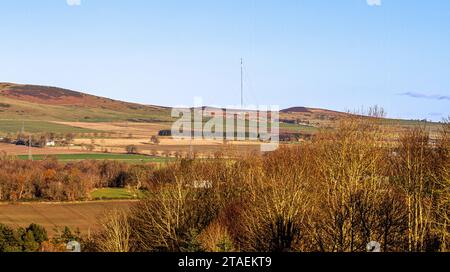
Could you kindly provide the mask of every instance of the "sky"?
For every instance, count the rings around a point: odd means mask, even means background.
[[[170,106],[193,105],[196,97],[201,97],[205,105],[240,105],[240,58],[244,59],[245,105],[278,105],[282,108],[303,106],[345,111],[361,110],[376,105],[384,107],[390,118],[441,120],[450,115],[450,1],[444,0],[188,0],[1,0],[0,8],[0,82],[8,82],[57,86],[85,92],[96,95],[138,103]]]

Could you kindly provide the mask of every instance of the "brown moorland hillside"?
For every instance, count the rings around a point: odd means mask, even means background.
[[[29,85],[24,85],[8,83],[0,83],[0,96],[39,104],[80,106],[89,107],[99,107],[114,110],[133,110],[144,109],[147,107],[152,107],[158,109],[162,109],[162,107],[152,106],[148,106],[132,103],[124,102],[107,98],[91,95],[84,93],[61,88],[45,86]]]
[[[66,89],[46,86],[25,85],[10,83],[0,83],[0,107],[1,119],[41,120],[50,121],[90,121],[94,122],[101,121],[139,120],[140,121],[166,121],[170,120],[169,109],[164,107],[125,102],[102,97],[100,97]]]

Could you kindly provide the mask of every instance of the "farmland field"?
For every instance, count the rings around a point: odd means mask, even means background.
[[[125,154],[117,154],[95,153],[90,154],[56,154],[51,156],[61,162],[70,162],[86,160],[113,160],[126,162],[133,163],[151,163],[149,162],[162,163],[166,162],[170,159],[166,158],[153,157],[141,155]],[[32,159],[37,161],[45,159],[49,155],[35,155]],[[19,155],[18,158],[25,160],[29,159],[27,155]]]
[[[140,191],[136,195],[128,190],[124,188],[101,188],[103,189],[98,189],[93,191],[91,194],[91,198],[95,200],[113,200],[138,199],[143,197],[144,193]]]
[[[42,148],[38,148],[32,147],[31,150],[33,156],[45,155],[45,156],[49,155],[60,154],[74,154],[85,153],[87,152],[82,152],[80,148],[76,147],[62,147]],[[29,147],[25,146],[16,145],[12,144],[0,143],[0,153],[4,152],[8,155],[27,155],[29,151]]]
[[[157,135],[160,130],[166,129],[170,129],[171,123],[158,122],[154,123],[125,122],[55,122],[55,124],[63,125],[65,126],[76,127],[99,132],[98,131],[110,133],[114,133],[116,135],[121,135],[127,138],[130,133],[133,137],[148,138],[153,135]]]
[[[50,122],[42,121],[32,121],[26,120],[28,121],[10,120],[0,120],[0,133],[14,133],[21,132],[23,127],[25,132],[30,133],[51,133],[49,132],[56,133],[94,133],[99,131],[92,129],[84,128],[67,125]]]
[[[61,228],[67,226],[73,229],[79,229],[82,234],[87,234],[97,228],[96,223],[98,219],[105,211],[113,209],[128,209],[134,201],[99,201],[95,202],[71,203],[35,203],[13,204],[0,204],[0,223],[12,226],[21,227],[25,227],[32,223],[38,224],[46,228],[50,235],[55,234],[55,227]]]
[[[297,124],[281,123],[280,124],[280,130],[289,132],[300,133],[314,133],[318,131],[318,128],[311,126]]]

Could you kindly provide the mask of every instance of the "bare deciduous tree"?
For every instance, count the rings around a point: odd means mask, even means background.
[[[129,252],[131,248],[130,240],[131,232],[131,227],[129,223],[128,215],[124,210],[115,209],[106,213],[99,223],[101,228],[96,239],[96,244],[99,251],[104,252]]]

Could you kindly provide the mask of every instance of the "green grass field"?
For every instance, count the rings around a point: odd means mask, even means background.
[[[91,196],[92,200],[118,200],[135,199],[139,199],[145,197],[145,193],[141,191],[138,191],[137,194],[134,192],[124,188],[101,188],[103,189],[99,189],[92,191]]]
[[[305,133],[313,133],[318,131],[318,129],[316,127],[304,125],[294,124],[284,123],[280,123],[280,129],[286,130],[290,132]]]
[[[74,127],[50,122],[40,121],[30,121],[8,120],[0,120],[0,133],[14,133],[21,132],[23,127],[25,132],[30,133],[89,133],[100,132],[98,131],[89,129],[81,128]]]
[[[136,164],[143,163],[166,163],[171,159],[169,158],[152,157],[143,155],[121,154],[114,154],[99,153],[95,154],[64,154],[50,155],[55,158],[61,162],[72,162],[86,160],[113,160]],[[35,155],[32,159],[36,161],[43,160],[49,156],[45,155]],[[19,155],[19,159],[27,160],[29,156],[23,155]]]

